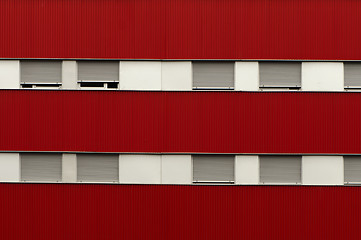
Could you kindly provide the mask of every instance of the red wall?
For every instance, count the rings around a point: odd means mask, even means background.
[[[336,240],[361,238],[361,187],[355,187],[262,186],[178,186],[156,185],[116,185],[56,184],[4,184],[0,185],[1,204],[0,209],[0,239],[40,240],[44,239],[61,240],[67,239],[88,240],[137,239],[141,240],[152,239],[191,239],[200,240],[225,239],[266,239],[270,240],[295,239]]]
[[[361,1],[353,0],[188,0],[89,0],[1,0],[0,5],[0,58],[109,58],[132,59],[342,59],[361,59],[361,21]]]
[[[0,151],[79,151],[102,152],[183,152],[244,153],[361,153],[361,93],[348,93],[274,92],[170,92],[94,91],[72,91],[0,90]]]

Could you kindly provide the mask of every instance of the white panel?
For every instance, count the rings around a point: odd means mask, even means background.
[[[254,155],[236,155],[235,170],[235,183],[238,184],[258,184],[259,182],[259,157]]]
[[[302,91],[344,91],[344,83],[343,62],[302,62]]]
[[[19,61],[15,60],[1,60],[0,63],[0,89],[19,89],[20,87],[20,65]]]
[[[18,153],[0,153],[0,182],[16,182],[20,181],[20,157]]]
[[[192,182],[192,160],[191,155],[162,155],[162,183],[165,184],[191,184]]]
[[[169,62],[162,62],[162,90],[192,90],[192,66],[190,61],[174,61]]]
[[[304,185],[344,185],[344,175],[343,156],[302,156],[302,177]]]
[[[63,61],[62,74],[62,88],[65,89],[76,89],[77,87],[77,65],[76,61]]]
[[[124,154],[126,155],[120,155],[119,172],[120,183],[127,183],[150,184],[161,184],[161,155],[139,155],[135,154],[131,155]]]
[[[77,169],[76,154],[63,154],[62,159],[62,180],[63,182],[68,183],[77,182]]]
[[[259,66],[258,62],[236,62],[235,67],[235,90],[242,91],[258,91],[259,89]]]
[[[120,64],[120,90],[161,90],[161,61],[121,61]]]

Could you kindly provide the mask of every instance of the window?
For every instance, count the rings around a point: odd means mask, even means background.
[[[21,88],[26,88],[49,89],[57,89],[61,88],[62,82],[62,61],[51,60],[47,61],[33,60],[24,60],[20,62]]]
[[[78,61],[78,86],[82,89],[118,89],[119,83],[119,61],[87,61]]]
[[[353,90],[361,89],[361,63],[345,62],[344,65],[344,85],[345,89],[351,89],[349,90],[355,89]]]
[[[210,183],[215,184],[217,183],[230,184],[234,183],[234,155],[193,155],[193,183]]]
[[[20,153],[21,163],[21,181],[41,181],[58,182],[62,180],[62,154],[44,153]]]
[[[301,62],[259,62],[260,80],[260,86],[261,90],[299,90],[301,86]]]
[[[192,63],[193,73],[193,89],[225,89],[231,90],[234,89],[234,62],[205,62],[201,61]]]
[[[301,184],[301,168],[302,156],[260,156],[260,183],[271,184]]]
[[[77,154],[77,180],[80,182],[119,182],[119,155],[115,154]]]
[[[344,182],[347,184],[357,183],[361,183],[361,156],[344,156]]]

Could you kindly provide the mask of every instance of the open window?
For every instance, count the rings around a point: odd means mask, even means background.
[[[344,183],[347,184],[361,184],[361,156],[344,156]]]
[[[62,85],[62,61],[52,60],[45,61],[41,60],[21,60],[20,63],[20,78],[21,78],[20,82],[21,88],[30,89],[60,89]]]
[[[84,60],[82,61],[78,61],[78,87],[81,89],[94,89],[92,90],[101,89],[114,90],[119,89],[119,61],[88,61]]]
[[[355,62],[345,62],[344,65],[344,87],[346,91],[361,91],[361,63]]]

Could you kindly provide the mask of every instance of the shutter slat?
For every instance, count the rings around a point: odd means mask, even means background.
[[[267,86],[292,87],[301,86],[301,62],[260,62],[259,65],[260,71],[260,86]]]
[[[116,154],[77,154],[77,177],[78,181],[93,182],[118,182],[119,178],[119,156]]]
[[[21,82],[30,83],[62,83],[62,61],[42,61],[32,60],[30,61],[20,61]]]
[[[301,183],[301,156],[260,156],[260,182],[263,183]]]
[[[193,74],[193,87],[196,88],[234,88],[234,62],[192,62]]]
[[[61,181],[62,177],[62,154],[51,154],[43,153],[39,154],[35,153],[25,153],[20,155],[21,159],[21,180],[26,181]]]
[[[234,156],[220,155],[193,155],[193,182],[218,182],[216,181],[224,182],[222,181],[233,182],[234,180]]]
[[[361,63],[349,63],[345,62],[344,65],[344,86],[359,87],[361,86]]]
[[[345,156],[344,159],[344,181],[352,183],[352,182],[359,183],[361,182],[361,156]]]
[[[81,81],[119,81],[119,61],[78,61],[78,80]]]

